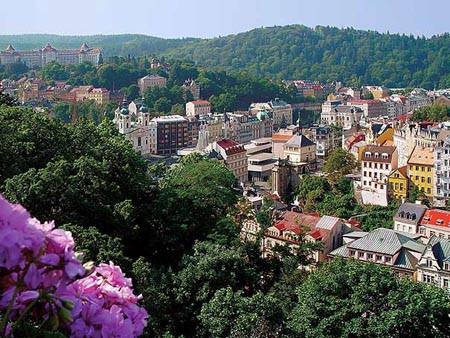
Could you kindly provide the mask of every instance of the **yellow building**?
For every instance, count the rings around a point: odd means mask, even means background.
[[[393,143],[394,130],[392,127],[388,126],[381,131],[380,132],[375,138],[375,143],[379,145],[383,145],[390,146],[393,145],[388,143],[391,142]]]
[[[403,166],[391,172],[388,178],[389,185],[388,186],[389,191],[389,195],[398,200],[406,199],[408,194],[408,183],[407,166]]]
[[[429,147],[424,147],[416,146],[413,151],[409,158],[407,163],[408,175],[410,185],[409,189],[415,187],[424,193],[427,197],[432,198],[433,194],[433,186],[434,164],[434,152],[433,148]]]

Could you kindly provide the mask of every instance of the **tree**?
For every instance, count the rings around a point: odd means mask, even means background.
[[[168,113],[171,109],[171,104],[170,100],[164,97],[162,97],[155,101],[155,102],[153,106],[153,110],[160,113]]]
[[[4,92],[0,90],[0,106],[3,105],[9,106],[13,106],[17,105],[17,100],[15,99],[11,96],[7,94],[3,93]]]
[[[175,334],[183,333],[189,335],[196,333],[199,322],[197,317],[200,313],[202,305],[214,297],[215,292],[222,288],[229,287],[233,290],[247,289],[249,291],[256,282],[258,277],[255,270],[248,263],[245,255],[241,250],[234,248],[229,248],[214,244],[208,243],[199,243],[194,246],[194,251],[192,255],[184,256],[181,265],[181,269],[174,277],[174,292],[177,308],[181,310],[174,315],[181,331],[173,332]]]
[[[438,104],[436,103],[429,106],[422,107],[416,110],[410,118],[414,121],[418,121],[418,122],[422,121],[439,122],[448,120],[450,116],[450,107],[443,104]]]
[[[281,330],[282,322],[280,303],[278,299],[271,295],[266,295],[260,292],[250,297],[244,296],[242,291],[234,292],[232,288],[228,287],[217,291],[212,299],[203,305],[199,317],[200,323],[207,336],[214,337],[267,337],[278,336]]]
[[[69,74],[64,66],[54,61],[47,64],[40,70],[40,74],[43,79],[46,80],[66,80],[69,78]]]
[[[140,91],[139,87],[135,84],[133,84],[123,89],[125,95],[128,100],[134,100],[139,97],[140,97]]]
[[[450,311],[449,295],[444,290],[396,277],[392,271],[388,268],[370,263],[366,263],[349,260],[335,259],[313,272],[297,290],[299,302],[290,316],[289,325],[295,334],[307,337],[331,337],[354,336],[362,337],[405,336],[425,337],[432,336],[446,336],[450,335],[450,329],[447,324]],[[408,316],[404,315],[404,310],[408,309]]]
[[[347,151],[341,148],[335,148],[329,155],[325,163],[324,167],[324,171],[328,174],[331,181],[335,182],[344,176],[351,173],[356,167],[356,162],[354,156]]]

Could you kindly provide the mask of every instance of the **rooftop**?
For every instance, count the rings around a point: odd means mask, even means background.
[[[305,147],[315,145],[315,143],[313,142],[308,138],[302,134],[298,135],[296,135],[292,136],[286,144],[286,146],[295,147]]]
[[[398,221],[404,223],[417,225],[427,209],[425,205],[407,202],[404,202],[399,208],[394,216],[394,221]]]
[[[434,165],[434,149],[430,147],[424,147],[416,146],[409,159],[407,164],[411,164],[426,165],[430,166]]]
[[[450,228],[450,211],[435,209],[428,209],[424,214],[420,222],[420,225],[424,226],[428,226],[440,228],[444,227],[445,228]]]

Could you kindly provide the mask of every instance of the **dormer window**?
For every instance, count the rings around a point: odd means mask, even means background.
[[[375,153],[375,158],[379,158],[379,153]]]
[[[443,220],[442,219],[438,219],[436,222],[437,225],[442,225],[443,224]]]

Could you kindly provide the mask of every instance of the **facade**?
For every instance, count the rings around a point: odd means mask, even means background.
[[[147,154],[156,153],[156,145],[157,141],[156,132],[156,124],[151,121],[150,114],[145,106],[140,107],[139,111],[133,111],[129,109],[124,105],[122,108],[117,108],[115,112],[115,116],[113,121],[121,134],[123,134],[132,144],[134,149],[142,154]]]
[[[361,160],[361,195],[363,204],[368,204],[386,206],[388,205],[388,178],[390,173],[398,167],[398,158],[396,148],[388,146],[366,145],[363,156]]]
[[[433,186],[434,178],[434,152],[433,148],[428,148],[416,146],[408,161],[408,173],[409,177],[410,189],[415,188],[422,192],[431,200],[433,196],[434,184]]]
[[[419,234],[426,238],[430,238],[434,236],[441,238],[445,238],[450,239],[450,212],[445,210],[433,209],[428,209],[424,214],[420,221],[419,228]]]
[[[417,267],[417,279],[418,281],[434,285],[444,289],[450,292],[450,240],[432,236],[429,240],[423,253],[419,260]]]
[[[345,234],[343,240],[348,243],[330,253],[330,257],[335,257],[352,258],[361,261],[370,262],[390,267],[397,274],[414,279],[414,275],[420,258],[426,246],[417,241],[417,236],[389,229],[379,228],[371,232],[367,233],[361,232],[355,239],[351,238],[352,233],[349,234],[349,240]]]
[[[92,86],[81,86],[73,88],[70,92],[76,101],[80,101],[91,100],[95,101],[96,104],[100,105],[108,103],[110,100],[110,91],[105,88],[96,88]]]
[[[98,65],[101,59],[101,49],[97,48],[91,48],[86,44],[84,42],[80,49],[57,49],[48,44],[40,50],[16,51],[10,44],[4,51],[0,51],[0,64],[4,65],[19,62],[23,62],[30,68],[42,67],[51,62],[56,62],[62,65],[78,64],[84,62],[89,62],[94,65]]]
[[[284,154],[283,158],[287,159],[290,162],[295,165],[308,164],[313,166],[316,162],[316,147],[315,143],[302,134],[298,134],[292,136],[284,145]]]
[[[228,139],[222,139],[212,144],[212,149],[219,154],[223,159],[228,169],[234,173],[235,177],[240,181],[238,182],[244,183],[248,181],[248,164],[246,151],[244,147],[240,144],[232,140]]]
[[[376,117],[388,115],[388,113],[386,105],[383,101],[377,100],[373,100],[353,99],[349,101],[348,100],[347,105],[356,107],[360,108],[363,112],[363,116],[367,118],[371,118]]]
[[[440,207],[445,207],[447,204],[450,197],[450,137],[446,137],[445,139],[438,142],[434,152],[434,156],[435,160],[434,165],[434,182],[433,205]]]
[[[278,128],[284,125],[289,125],[293,124],[293,113],[292,106],[281,99],[276,98],[269,102],[272,112],[273,125]]]
[[[197,101],[193,101],[186,103],[186,115],[191,117],[198,116],[202,116],[209,115],[211,112],[211,105],[208,101],[204,100],[195,100]]]
[[[189,145],[188,124],[189,123],[186,118],[179,115],[169,115],[165,116],[161,116],[153,119],[152,121],[156,126],[156,153],[159,155],[171,155],[176,154],[178,150],[186,147]]]
[[[262,152],[254,155],[248,156],[248,170],[249,180],[252,182],[267,182],[272,175],[272,170],[276,163],[276,159],[274,159],[271,153]]]
[[[408,179],[407,166],[403,166],[393,170],[390,174],[388,178],[389,186],[388,184],[389,192],[389,196],[397,200],[405,200],[408,196],[408,189],[409,183]]]
[[[284,159],[284,146],[294,135],[294,131],[292,130],[284,129],[280,129],[278,132],[273,134],[272,137],[272,151],[274,158]]]
[[[304,134],[313,141],[316,145],[316,158],[323,158],[327,157],[330,152],[331,151],[338,146],[339,139],[335,138],[335,134],[331,128],[327,126],[320,126],[316,127],[312,127],[307,130],[304,130]]]
[[[373,97],[376,100],[390,96],[389,95],[389,89],[385,87],[381,86],[364,86],[362,89],[363,96],[365,96],[370,93]]]
[[[293,192],[295,187],[299,184],[300,175],[309,172],[307,165],[295,165],[290,162],[291,161],[280,159],[276,164],[272,170],[272,192],[278,196],[283,199]]]
[[[413,235],[419,233],[419,228],[420,222],[423,216],[428,208],[424,205],[416,203],[404,202],[399,208],[393,218],[394,222],[394,230],[408,233]]]
[[[328,254],[342,243],[342,239],[345,229],[344,223],[338,218],[330,216],[318,217],[320,216],[289,211],[285,211],[274,221],[273,225],[266,230],[262,242],[261,249],[263,257],[269,257],[274,254],[273,249],[276,245],[283,246],[287,246],[293,251],[298,248],[300,243],[299,236],[304,236],[305,241],[318,242],[322,243],[322,249],[315,251],[310,259],[316,263],[322,262],[326,260]]]
[[[328,125],[334,125],[342,127],[344,130],[348,130],[353,127],[358,126],[362,116],[363,112],[361,108],[353,106],[345,105],[339,105],[332,107],[330,111],[328,106],[334,104],[325,102],[323,108],[321,115],[321,122]]]
[[[224,120],[223,129],[224,137],[232,139],[241,144],[247,144],[253,140],[272,136],[272,120],[269,118],[264,118],[260,115],[256,116],[247,112],[235,112],[233,113],[224,113],[223,122]]]
[[[143,95],[146,91],[148,88],[159,87],[165,87],[167,82],[166,78],[161,76],[155,75],[148,75],[144,77],[139,79],[138,80],[138,86],[140,90],[140,94]]]

